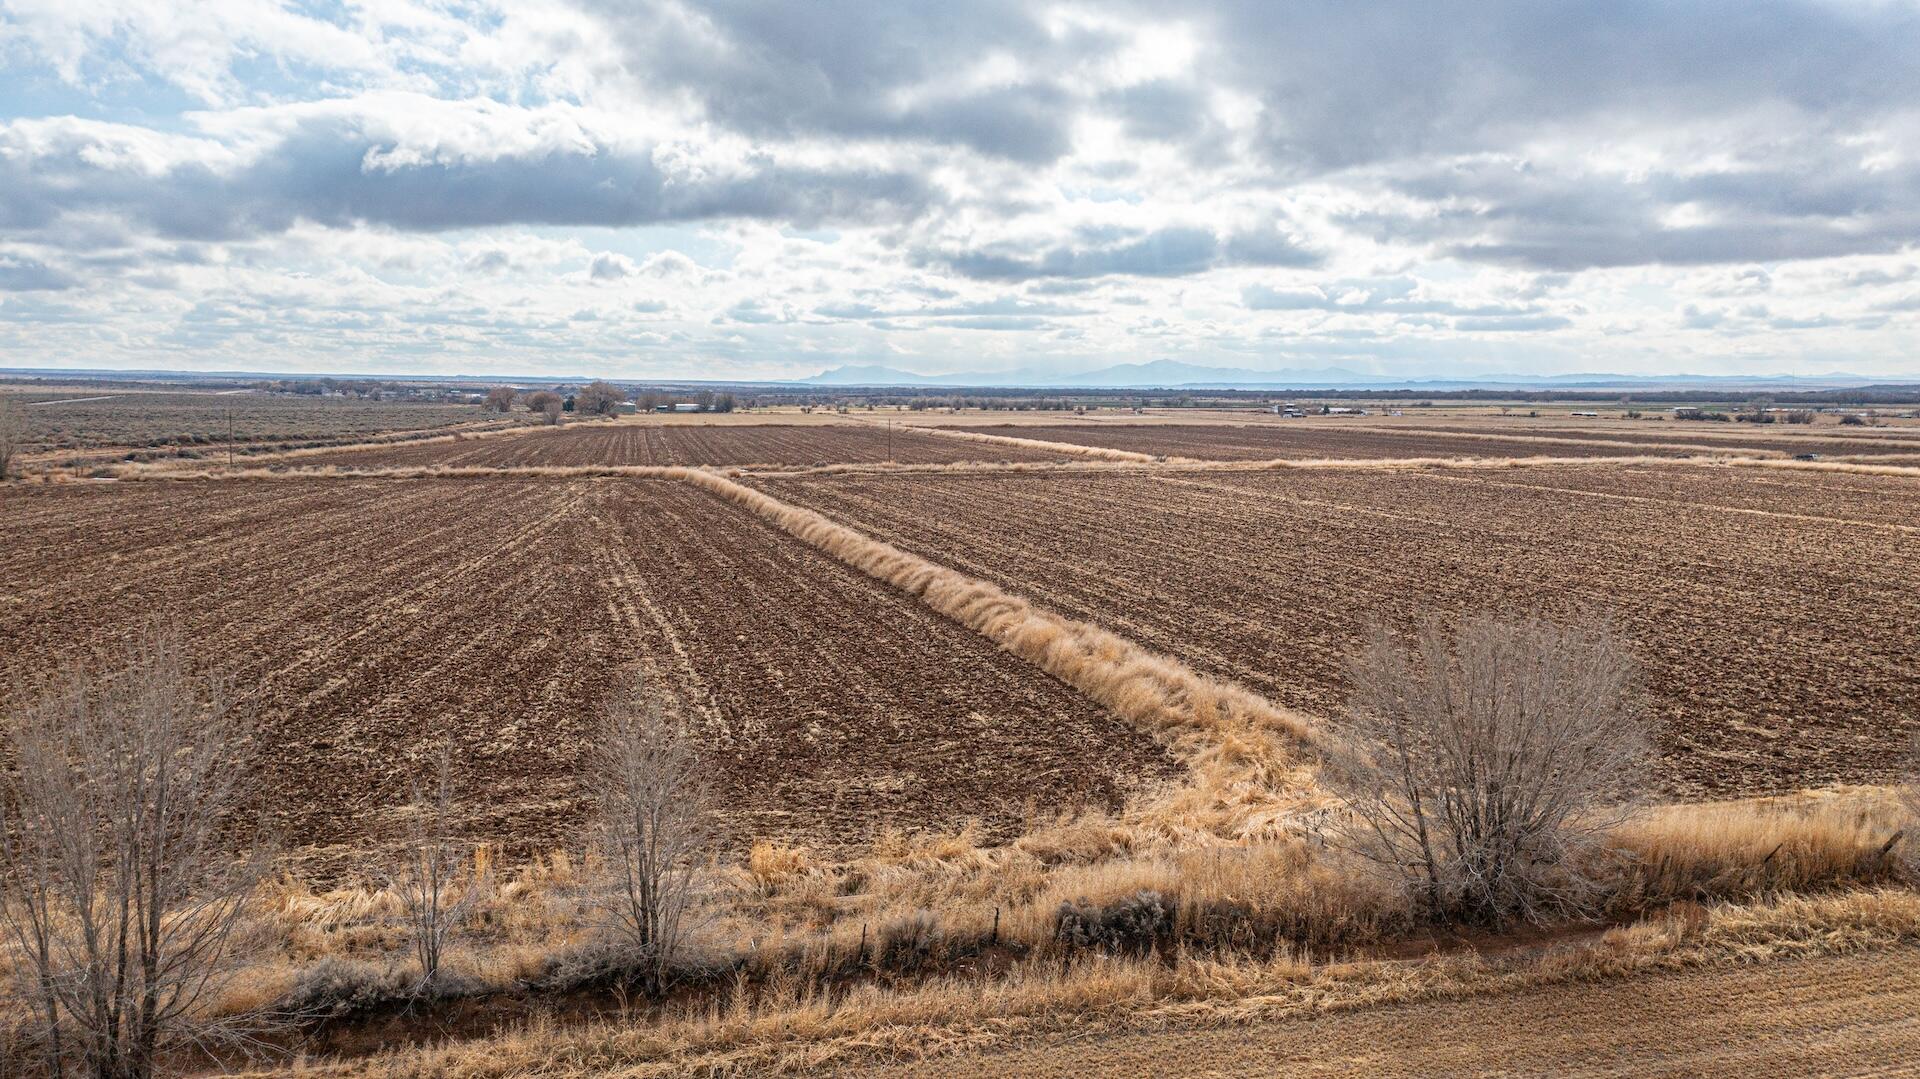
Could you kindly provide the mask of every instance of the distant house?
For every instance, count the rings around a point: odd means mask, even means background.
[[[1569,415],[1573,417],[1597,418],[1600,413],[1592,411],[1572,411]]]

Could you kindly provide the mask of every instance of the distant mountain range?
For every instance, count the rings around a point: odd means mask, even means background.
[[[1811,375],[1630,375],[1611,373],[1544,375],[1501,373],[1470,377],[1409,378],[1374,375],[1341,368],[1261,370],[1202,366],[1164,359],[1145,363],[1116,365],[1074,375],[1028,369],[929,376],[874,364],[835,367],[803,379],[650,379],[645,377],[538,374],[423,374],[400,372],[326,374],[280,372],[0,368],[0,376],[64,379],[136,379],[175,382],[202,380],[284,380],[326,377],[477,384],[548,385],[586,382],[597,376],[623,384],[699,387],[950,388],[1224,390],[1431,390],[1436,392],[1480,388],[1502,389],[1623,390],[1641,389],[1804,390],[1920,385],[1920,376],[1871,378],[1840,372]]]
[[[797,383],[810,386],[863,387],[960,387],[1148,389],[1367,389],[1397,388],[1447,390],[1481,387],[1595,388],[1662,386],[1742,386],[1782,388],[1840,387],[1904,381],[1896,379],[1871,379],[1841,372],[1812,376],[1766,375],[1715,376],[1684,374],[1657,376],[1587,373],[1559,375],[1494,374],[1470,378],[1411,379],[1372,375],[1341,368],[1266,370],[1197,366],[1168,359],[1145,363],[1116,365],[1072,376],[1023,370],[1007,372],[975,372],[929,376],[881,366],[857,365],[832,368]]]

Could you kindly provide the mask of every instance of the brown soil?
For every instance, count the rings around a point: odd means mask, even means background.
[[[1213,460],[1250,460],[1343,458],[1492,457],[1564,456],[1577,457],[1632,456],[1654,453],[1676,456],[1687,452],[1537,438],[1476,438],[1308,418],[1291,421],[1242,425],[1100,425],[1023,426],[1003,432],[1023,437],[1161,455]],[[977,428],[992,434],[997,429]]]
[[[1895,773],[1920,712],[1920,532],[1920,483],[1902,478],[1776,471],[1593,466],[1514,470],[806,477],[753,480],[772,493],[1025,596],[1067,616],[1086,619],[1208,671],[1241,679],[1280,702],[1314,715],[1334,715],[1346,695],[1341,660],[1375,618],[1406,627],[1418,612],[1521,611],[1608,618],[1632,639],[1643,663],[1669,792],[1691,796],[1763,793],[1841,782],[1884,782]]]
[[[475,480],[222,482],[16,488],[0,504],[0,676],[13,686],[41,685],[60,662],[99,656],[153,615],[177,621],[205,665],[229,675],[260,718],[258,806],[319,873],[375,858],[441,740],[452,740],[469,832],[519,851],[542,851],[576,841],[592,791],[582,764],[596,711],[621,673],[637,671],[690,700],[712,746],[728,831],[737,841],[768,834],[832,849],[866,840],[879,827],[950,828],[977,816],[999,835],[1018,827],[1027,808],[1116,803],[1127,789],[1175,776],[1177,769],[1151,740],[1066,687],[926,609],[702,491],[669,480]]]
[[[1328,458],[1677,456],[1727,453],[1907,456],[1920,453],[1920,439],[1837,435],[1825,428],[1818,436],[1799,428],[1755,429],[1743,425],[1736,431],[1688,423],[1636,424],[1606,429],[1490,419],[1470,424],[1437,424],[1398,419],[1349,419],[1309,417],[1301,419],[1269,419],[1234,425],[1124,425],[1104,422],[975,429],[1032,438],[1161,455],[1214,460],[1243,460]]]
[[[1086,1038],[1059,1035],[1021,1048],[933,1058],[916,1064],[845,1071],[868,1079],[970,1075],[1027,1076],[1036,1079],[1161,1075],[1251,1076],[1708,1076],[1735,1079],[1758,1075],[1886,1076],[1915,1074],[1920,1060],[1920,951],[1903,948],[1880,953],[1720,967],[1592,984],[1568,984],[1495,996],[1394,1006],[1258,1024],[1126,1033]]]
[[[347,467],[437,466],[498,467],[549,465],[634,465],[809,466],[839,463],[946,463],[962,461],[1033,461],[1065,459],[1062,455],[1010,446],[980,444],[931,436],[903,428],[891,432],[880,426],[719,425],[709,426],[602,423],[531,432],[514,437],[363,450],[304,456],[295,461],[301,467],[332,465]]]

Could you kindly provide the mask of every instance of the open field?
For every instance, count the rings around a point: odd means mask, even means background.
[[[1905,439],[1702,434],[1699,424],[1642,424],[1629,431],[1515,425],[1494,418],[1468,425],[1414,426],[1409,420],[1353,420],[1310,418],[1196,425],[1093,422],[1052,425],[1025,424],[1014,427],[968,427],[976,431],[1158,455],[1215,460],[1452,457],[1584,457],[1818,453],[1824,456],[1864,454],[1920,455],[1920,441]]]
[[[1423,423],[1411,418],[1394,423],[1414,423],[1420,431],[1475,435],[1496,431],[1514,435],[1577,439],[1638,445],[1689,443],[1728,449],[1861,457],[1920,455],[1920,430],[1911,427],[1875,429],[1829,425],[1810,426],[1779,424],[1757,426],[1735,423],[1685,422],[1619,422],[1604,424],[1591,420],[1559,421],[1488,419],[1469,424]]]
[[[25,487],[0,501],[0,672],[13,685],[38,683],[59,662],[103,651],[134,630],[148,611],[179,620],[201,658],[245,689],[260,718],[258,802],[304,856],[339,866],[374,862],[439,742],[455,745],[468,835],[532,854],[575,843],[587,800],[582,756],[593,716],[620,674],[634,671],[690,700],[713,757],[732,841],[770,835],[827,849],[867,841],[881,826],[950,828],[973,816],[1002,836],[1031,808],[1113,804],[1123,792],[1176,774],[1160,748],[1106,711],[978,637],[692,486],[668,481],[292,481]]]
[[[44,476],[0,498],[0,678],[42,685],[62,661],[104,657],[154,612],[181,625],[200,663],[233,678],[259,719],[246,802],[288,839],[287,879],[261,889],[242,935],[262,944],[217,1015],[298,999],[309,976],[341,979],[344,1016],[284,1036],[324,1074],[379,1076],[731,1072],[802,1073],[965,1043],[975,1055],[931,1056],[919,1073],[1269,1068],[1313,1057],[1335,1074],[1389,1062],[1444,1071],[1466,1052],[1423,1028],[1492,1038],[1509,1002],[1560,1017],[1510,1047],[1515,1069],[1558,1069],[1573,1045],[1630,1064],[1652,1042],[1600,1020],[1638,980],[1589,1000],[1575,982],[1776,951],[1910,948],[1920,917],[1894,879],[1901,810],[1884,787],[1797,792],[1844,782],[1886,783],[1920,714],[1920,480],[1848,466],[1610,460],[1481,464],[1184,465],[896,430],[896,446],[935,455],[927,469],[862,458],[890,434],[880,425],[658,424],[642,419],[265,458],[275,470],[121,468],[118,482]],[[1782,799],[1662,807],[1609,834],[1617,849],[1594,909],[1631,923],[1615,931],[1560,925],[1511,938],[1476,930],[1441,954],[1407,897],[1321,837],[1331,798],[1317,758],[1346,694],[1339,662],[1369,618],[1530,609],[1610,617],[1645,664],[1661,753],[1659,793],[1692,797],[1796,790]],[[699,865],[685,978],[664,1002],[576,980],[601,938],[605,862],[576,858],[597,802],[593,721],[627,675],[685,703],[714,790],[721,841]],[[363,881],[404,854],[413,792],[451,745],[458,835],[502,850],[504,872],[476,853],[447,996],[415,996],[399,891]],[[1790,1060],[1834,1068],[1907,1043],[1883,1018],[1907,1005],[1913,986],[1837,965],[1849,1026]],[[1144,901],[1168,904],[1150,955],[1062,935],[1069,909],[1115,919]],[[1790,1029],[1837,1024],[1785,978],[1737,987],[1789,996],[1766,1017]],[[1703,1048],[1725,1028],[1678,1045],[1701,1070],[1751,1063]],[[1252,1035],[1250,1056],[1207,1026],[1275,1018]],[[1706,1001],[1691,1030],[1727,1010],[1698,986],[1665,1011]],[[1052,464],[939,466],[1004,450]],[[1532,456],[1543,440],[1486,438],[1489,454]],[[655,467],[729,456],[766,469]]]
[[[29,453],[69,450],[131,449],[324,440],[351,440],[388,432],[425,430],[481,421],[485,416],[476,405],[381,401],[241,392],[187,392],[97,387],[68,390],[8,390],[0,386],[0,392],[16,400],[24,431],[24,450]]]
[[[891,476],[764,478],[752,481],[775,495],[1014,591],[1056,611],[1102,625],[1210,673],[1241,679],[1280,703],[1313,715],[1333,714],[1346,696],[1340,660],[1374,617],[1404,627],[1415,614],[1537,609],[1606,616],[1628,633],[1646,670],[1668,792],[1689,795],[1752,793],[1845,781],[1885,781],[1920,719],[1920,542],[1920,485],[1904,478],[1713,469],[1624,469],[1598,464],[1522,470]]]
[[[993,1074],[1047,1079],[1178,1074],[1247,1077],[1282,1075],[1416,1077],[1462,1075],[1646,1076],[1905,1075],[1920,1054],[1920,950],[1904,947],[1878,953],[1716,967],[1616,981],[1555,985],[1496,996],[1398,1005],[1251,1025],[1164,1029],[1093,1037],[1056,1036],[1019,1048],[944,1057],[907,1065],[847,1069],[836,1074],[872,1079]]]
[[[972,460],[1024,462],[1065,459],[1063,455],[1012,446],[991,446],[872,425],[727,424],[723,425],[657,424],[648,419],[534,431],[508,438],[343,451],[301,457],[300,466],[381,467],[457,466],[462,467],[498,467],[604,465],[670,466],[675,465],[747,466],[752,465],[806,466],[839,463],[947,463]]]

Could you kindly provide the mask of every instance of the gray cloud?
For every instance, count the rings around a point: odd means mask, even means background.
[[[917,254],[922,263],[940,266],[974,279],[1016,281],[1046,278],[1082,279],[1109,276],[1169,277],[1182,276],[1230,265],[1317,266],[1323,256],[1295,245],[1274,231],[1231,237],[1223,241],[1208,228],[1173,226],[1145,233],[1081,230],[1072,242],[1043,246],[1006,243],[965,251],[922,251]]]
[[[1565,317],[1545,315],[1534,316],[1477,318],[1456,318],[1453,323],[1454,329],[1466,332],[1538,332],[1565,329],[1573,324]]]
[[[77,287],[80,282],[72,275],[35,259],[0,255],[0,291],[15,292],[42,291],[61,291]]]
[[[1508,320],[1533,314],[1537,309],[1532,306],[1491,304],[1462,305],[1446,300],[1413,298],[1419,282],[1407,277],[1379,279],[1339,280],[1320,287],[1294,289],[1279,289],[1257,284],[1242,289],[1242,305],[1251,310],[1310,310],[1334,312],[1461,316]]]
[[[906,172],[863,168],[834,169],[792,166],[761,157],[742,175],[678,174],[665,170],[649,156],[602,146],[483,160],[371,163],[394,146],[370,136],[351,120],[307,120],[251,163],[233,170],[183,162],[158,175],[97,165],[90,144],[77,137],[58,153],[0,155],[0,186],[10,193],[0,204],[0,229],[58,242],[72,235],[56,226],[70,211],[112,212],[134,226],[174,240],[227,241],[284,231],[301,220],[338,228],[370,224],[411,231],[438,231],[512,224],[623,226],[733,218],[760,218],[807,226],[846,220],[875,224],[920,214],[936,198],[926,182]]]
[[[1399,0],[1364,7],[1323,3],[1292,6],[1282,16],[1262,0],[1227,0],[1185,6],[1211,29],[1215,77],[1251,90],[1261,99],[1260,146],[1271,162],[1287,172],[1338,169],[1418,155],[1470,153],[1501,148],[1546,128],[1633,115],[1661,122],[1741,113],[1768,101],[1818,115],[1871,115],[1902,108],[1920,95],[1920,68],[1912,61],[1920,41],[1920,16],[1904,4],[1835,5],[1809,0],[1672,4],[1648,0],[1592,0],[1547,4],[1516,0]]]
[[[1434,243],[1449,257],[1555,271],[1651,264],[1686,265],[1802,259],[1891,252],[1920,240],[1920,167],[1867,169],[1855,148],[1852,168],[1830,167],[1802,148],[1802,154],[1750,165],[1744,174],[1690,176],[1662,168],[1632,179],[1487,156],[1389,179],[1392,188],[1427,204],[1415,212],[1360,211],[1343,216],[1343,224],[1384,241]],[[1698,207],[1705,219],[1699,224],[1669,224],[1668,213],[1680,207]]]
[[[651,91],[689,95],[716,123],[762,137],[833,136],[929,142],[967,147],[985,154],[1027,162],[1051,161],[1067,152],[1075,108],[1052,74],[1063,64],[1111,50],[1112,44],[1098,35],[1076,34],[1058,40],[1039,22],[1040,8],[1013,0],[958,4],[905,4],[882,0],[824,0],[798,5],[775,0],[706,0],[695,7],[657,0],[636,4],[589,0],[581,5],[598,16],[621,47],[628,77]],[[947,85],[959,59],[1004,54],[1015,61],[1023,76],[1012,84],[971,90]]]

